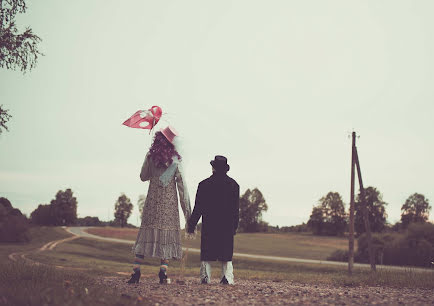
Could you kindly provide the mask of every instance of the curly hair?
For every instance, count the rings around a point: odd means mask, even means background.
[[[173,157],[177,157],[181,161],[181,157],[177,151],[172,143],[168,141],[166,137],[160,132],[156,132],[153,142],[149,150],[149,154],[152,160],[158,168],[163,168],[167,167],[173,163]]]

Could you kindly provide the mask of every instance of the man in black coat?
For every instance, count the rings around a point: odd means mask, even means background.
[[[197,191],[194,209],[188,223],[188,232],[193,233],[198,221],[202,216],[201,245],[201,267],[200,271],[202,283],[210,283],[211,279],[211,267],[208,261],[215,261],[217,260],[222,262],[222,276],[221,283],[226,284],[233,284],[233,272],[232,261],[234,240],[234,236],[238,227],[239,219],[239,186],[235,180],[226,175],[230,168],[225,156],[215,156],[215,158],[211,163],[213,172],[212,176],[199,183]]]

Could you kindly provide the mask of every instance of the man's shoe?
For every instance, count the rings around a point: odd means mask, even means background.
[[[229,283],[225,276],[224,275],[220,282],[220,284],[228,285]]]

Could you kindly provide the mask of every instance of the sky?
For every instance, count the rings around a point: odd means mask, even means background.
[[[147,131],[128,128],[121,123],[138,110],[159,105],[165,114],[156,129],[171,125],[179,132],[189,194],[193,206],[197,184],[211,174],[209,162],[216,155],[225,155],[232,169],[227,173],[239,183],[241,192],[257,187],[263,193],[269,208],[262,217],[272,225],[287,226],[307,222],[313,206],[330,191],[340,192],[348,210],[350,194],[351,132],[356,131],[359,136],[357,143],[364,185],[376,187],[383,194],[389,223],[400,220],[401,207],[409,196],[416,192],[424,194],[433,205],[434,198],[434,137],[434,56],[434,1],[223,1],[83,1],[26,1],[29,10],[16,18],[20,29],[30,26],[42,39],[40,49],[44,54],[33,71],[25,73],[0,69],[0,104],[11,112],[10,131],[0,134],[0,195],[8,198],[13,205],[28,215],[40,204],[50,203],[57,191],[71,188],[78,201],[78,217],[97,216],[102,220],[112,220],[116,199],[124,192],[135,206],[129,222],[139,225],[137,202],[139,195],[147,193],[148,184],[140,181],[139,172],[153,137]]]

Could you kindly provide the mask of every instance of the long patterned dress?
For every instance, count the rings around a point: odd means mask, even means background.
[[[141,170],[140,177],[142,181],[150,180],[148,192],[143,210],[141,226],[135,243],[133,247],[133,252],[138,255],[142,255],[146,257],[157,257],[163,259],[178,259],[182,258],[182,252],[177,190],[178,190],[181,206],[184,214],[185,220],[188,220],[191,214],[191,209],[189,195],[186,187],[181,165],[180,161],[175,158],[173,163],[167,168],[158,168],[154,163],[148,154],[146,157]]]

